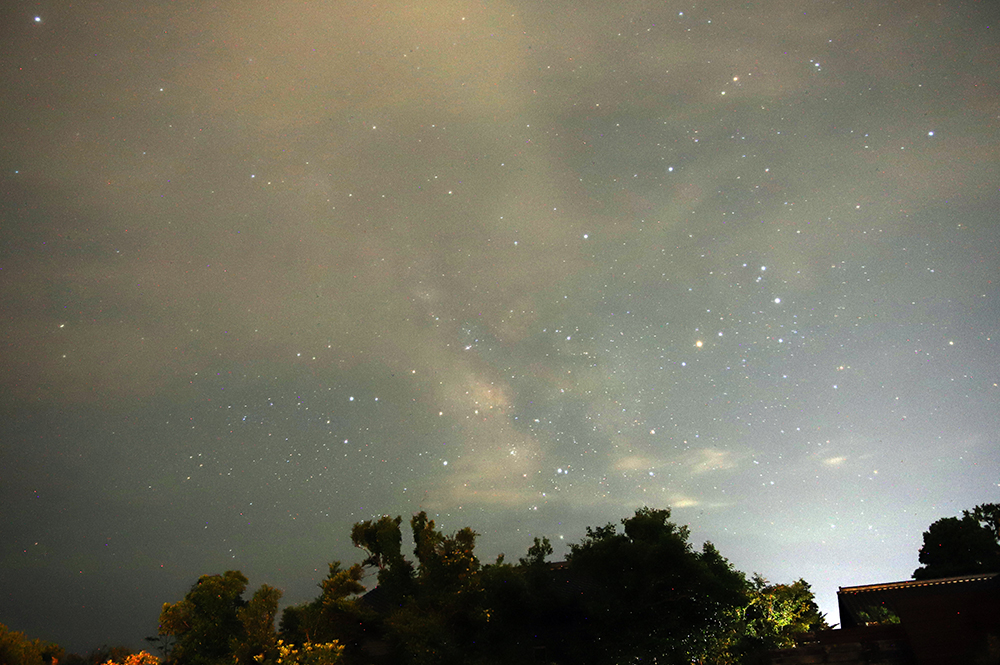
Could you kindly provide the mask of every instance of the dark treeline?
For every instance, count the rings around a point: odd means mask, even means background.
[[[808,583],[772,584],[758,575],[747,576],[736,569],[709,543],[694,549],[687,528],[670,522],[670,510],[643,508],[619,523],[586,529],[585,538],[573,545],[565,562],[549,562],[553,550],[547,538],[538,538],[515,564],[502,556],[484,566],[475,555],[476,534],[470,527],[445,535],[423,511],[412,517],[413,559],[403,555],[403,518],[387,516],[354,524],[350,540],[367,555],[348,568],[334,560],[315,600],[278,611],[282,591],[264,584],[245,600],[248,580],[239,570],[201,577],[182,600],[162,606],[158,635],[146,638],[170,665],[411,665],[592,664],[632,663],[753,665],[766,662],[770,650],[794,646],[796,635],[827,627]],[[924,533],[915,580],[1000,571],[1000,504],[982,504],[958,517],[939,518]],[[86,656],[65,653],[58,645],[31,639],[0,624],[0,665],[158,665],[152,654],[102,646]],[[376,571],[377,586],[369,590],[363,583],[368,571]]]
[[[636,662],[665,663],[760,663],[769,650],[794,645],[794,635],[827,626],[805,581],[772,585],[759,576],[748,577],[735,569],[709,542],[697,550],[689,541],[688,530],[669,521],[670,511],[644,508],[617,524],[588,529],[564,562],[548,562],[553,549],[546,538],[536,539],[524,557],[511,564],[503,556],[484,566],[475,555],[476,533],[469,527],[447,535],[422,511],[409,521],[414,544],[412,560],[403,554],[402,517],[383,517],[353,525],[351,541],[367,554],[362,562],[345,567],[335,560],[314,601],[285,608],[275,629],[281,591],[265,584],[244,601],[247,579],[238,571],[202,577],[181,602],[164,604],[159,634],[174,641],[164,653],[177,665],[324,663],[363,665],[383,663],[442,664],[562,663],[591,664]],[[367,569],[377,571],[377,587],[369,590],[362,584]]]
[[[128,646],[111,646],[103,645],[92,650],[85,655],[74,653],[67,654],[63,648],[57,644],[36,639],[31,639],[19,631],[10,630],[6,625],[0,623],[0,665],[104,665],[108,663],[128,663],[128,665],[157,665],[157,659],[148,653],[136,654]],[[146,638],[158,643],[160,638]]]

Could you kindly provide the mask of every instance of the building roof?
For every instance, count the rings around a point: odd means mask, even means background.
[[[840,587],[837,593],[861,593],[935,586],[992,580],[997,577],[1000,573],[986,573],[973,575],[922,580],[911,580],[896,582],[846,587]]]
[[[979,658],[995,658],[1000,654],[1000,572],[956,577],[906,581],[840,588],[838,592],[841,626],[845,629],[861,629],[897,623],[904,631],[918,663],[940,665],[962,662],[975,662]]]

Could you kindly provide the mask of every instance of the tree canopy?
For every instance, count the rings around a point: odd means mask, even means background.
[[[806,580],[773,584],[756,573],[749,578],[732,566],[710,541],[695,548],[688,528],[670,521],[670,510],[644,507],[619,522],[586,528],[584,538],[570,545],[566,561],[549,562],[554,548],[546,537],[537,537],[516,564],[507,563],[503,554],[485,565],[475,553],[477,534],[470,526],[445,534],[424,511],[411,516],[412,560],[403,553],[403,517],[384,516],[354,524],[349,537],[365,554],[362,562],[345,566],[333,560],[314,600],[284,608],[278,630],[274,629],[282,591],[264,583],[246,601],[247,579],[239,570],[201,576],[180,601],[163,604],[157,641],[168,665],[369,665],[383,663],[418,665],[499,665],[503,663],[543,662],[600,665],[628,662],[730,665],[763,665],[771,650],[794,646],[797,635],[828,627]],[[1000,571],[1000,504],[981,504],[957,517],[939,518],[924,533],[915,580]],[[153,665],[156,657],[119,648],[98,650],[86,660],[55,645],[28,639],[0,624],[0,664],[49,665],[56,659],[81,665],[121,661],[125,665]],[[366,568],[374,572],[378,585],[371,590],[365,585]]]
[[[275,650],[277,640],[273,624],[282,591],[263,584],[248,602],[241,597],[249,580],[239,571],[227,571],[221,575],[205,575],[200,578],[180,602],[164,604],[160,616],[159,634],[173,636],[176,640],[170,653],[170,662],[180,665],[213,665],[221,663],[244,665],[255,662],[255,657]]]
[[[59,659],[63,656],[64,649],[54,644],[35,639],[28,639],[23,633],[10,630],[5,624],[0,624],[0,663],[4,664],[29,665],[43,665]]]
[[[1000,504],[983,504],[977,506],[971,511],[965,510],[961,517],[949,517],[936,520],[923,534],[923,544],[919,552],[919,560],[922,565],[913,572],[912,577],[918,580],[958,576],[989,572],[1000,572]]]
[[[446,534],[422,511],[409,520],[414,560],[403,555],[402,518],[385,516],[353,525],[351,540],[367,554],[362,565],[377,572],[378,587],[362,595],[360,565],[344,571],[336,562],[316,601],[284,610],[279,637],[294,642],[306,639],[338,639],[344,646],[344,663],[481,664],[535,662],[568,662],[599,665],[629,661],[751,663],[769,649],[792,645],[795,633],[826,626],[803,579],[788,585],[771,585],[758,576],[751,582],[731,565],[710,542],[694,548],[687,528],[671,522],[669,509],[642,508],[619,523],[586,529],[585,539],[572,545],[566,562],[548,563],[553,549],[548,539],[537,537],[517,564],[506,563],[503,555],[484,565],[475,554],[476,532],[468,527]]]
[[[595,618],[592,629],[599,662],[625,662],[648,657],[667,663],[689,663],[706,655],[712,644],[722,636],[728,621],[746,601],[746,579],[707,541],[699,552],[690,545],[688,529],[669,522],[670,510],[642,508],[629,518],[621,520],[624,532],[619,532],[612,523],[598,529],[588,529],[587,536],[581,543],[570,546],[569,565],[593,590],[582,595],[587,614]]]
[[[346,566],[334,560],[314,600],[284,608],[277,631],[274,624],[282,591],[264,584],[246,601],[247,579],[238,571],[202,576],[181,601],[162,606],[160,634],[176,639],[167,662],[179,665],[276,665],[309,664],[497,665],[504,663],[542,662],[605,665],[624,662],[762,664],[768,650],[793,645],[797,633],[827,627],[805,580],[773,585],[758,574],[749,579],[733,567],[710,542],[694,547],[688,528],[670,521],[670,510],[644,507],[619,522],[587,528],[585,537],[571,546],[566,561],[549,562],[553,549],[549,539],[538,536],[514,565],[501,555],[492,563],[482,563],[475,552],[477,533],[468,526],[447,534],[423,511],[409,518],[412,558],[404,554],[403,518],[386,516],[353,524],[351,542],[365,553],[362,562]],[[366,588],[366,569],[375,573],[377,587]]]

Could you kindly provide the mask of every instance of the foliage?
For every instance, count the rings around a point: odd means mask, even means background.
[[[286,644],[280,640],[276,644],[276,658],[272,661],[266,661],[263,655],[255,656],[254,660],[258,663],[272,662],[276,665],[332,665],[340,661],[344,648],[335,641],[326,643],[317,643],[305,642],[298,646],[291,644]]]
[[[977,520],[982,526],[990,531],[995,541],[1000,542],[1000,504],[982,504],[976,506],[971,512],[967,511],[963,511],[963,516],[970,516]]]
[[[717,665],[767,663],[769,650],[795,647],[795,637],[804,633],[829,628],[824,615],[820,613],[810,586],[805,580],[800,579],[790,584],[771,584],[762,576],[755,574],[747,587],[747,601],[731,615],[728,629],[713,646],[711,662]]]
[[[539,538],[535,536],[533,545],[528,548],[527,557],[519,558],[519,562],[522,567],[535,567],[544,566],[546,558],[552,555],[553,551],[552,545],[547,537]]]
[[[241,634],[230,638],[231,648],[238,664],[248,664],[267,655],[273,655],[276,650],[277,637],[274,626],[275,617],[282,592],[278,589],[265,584],[256,591],[250,601],[237,609],[236,613],[242,628]]]
[[[418,565],[409,579],[393,580],[397,584],[404,583],[396,592],[397,607],[386,619],[384,625],[386,636],[400,655],[405,654],[414,664],[459,662],[470,653],[477,630],[485,618],[481,605],[480,588],[480,564],[474,553],[476,532],[466,527],[449,536],[437,529],[434,521],[422,511],[411,518],[410,524]],[[406,593],[399,597],[398,590],[406,588]],[[401,571],[414,570],[410,567]]]
[[[64,650],[57,645],[39,640],[29,640],[23,633],[10,630],[5,624],[0,624],[0,662],[4,665],[42,665],[62,658]]]
[[[526,555],[512,566],[500,555],[494,564],[482,565],[475,553],[476,532],[467,527],[446,535],[423,511],[410,519],[415,560],[412,564],[402,553],[401,516],[356,523],[351,533],[353,543],[367,553],[363,565],[378,570],[379,587],[360,598],[354,597],[363,591],[361,565],[345,569],[335,561],[317,599],[304,605],[286,608],[281,621],[281,637],[294,642],[337,639],[344,646],[342,663],[392,662],[420,665],[481,664],[549,661],[599,665],[622,662],[690,663],[700,660],[720,663],[754,663],[767,649],[790,645],[796,633],[826,626],[813,600],[813,594],[806,581],[773,585],[756,575],[751,583],[709,543],[696,550],[690,545],[688,528],[669,522],[670,511],[644,508],[617,524],[586,529],[586,538],[572,546],[568,561],[551,565],[546,559],[554,552],[548,538],[535,538]]]
[[[360,583],[364,576],[364,568],[357,563],[346,569],[342,569],[340,561],[330,562],[328,576],[319,584],[322,594],[312,602],[286,608],[283,612],[280,623],[280,635],[288,642],[299,644],[332,640],[334,635],[345,641],[355,641],[359,626],[359,617],[366,613],[357,603],[355,597],[365,591],[365,587]]]
[[[206,575],[201,577],[182,600],[172,604],[165,602],[161,612],[159,634],[175,636],[176,641],[172,651],[172,661],[184,665],[206,665],[231,660],[231,641],[242,631],[237,611],[244,603],[242,595],[249,580],[238,571],[227,571],[222,575]]]
[[[153,655],[143,650],[138,653],[128,655],[119,662],[112,659],[107,660],[103,665],[160,665],[160,659]]]
[[[564,562],[548,563],[554,549],[547,538],[537,537],[517,564],[507,564],[501,554],[493,564],[482,565],[475,553],[477,533],[468,527],[446,534],[422,511],[408,521],[414,543],[412,563],[402,554],[402,518],[385,516],[353,525],[351,541],[366,553],[363,563],[346,567],[334,560],[315,600],[283,610],[278,634],[273,627],[281,592],[264,584],[248,602],[241,598],[248,580],[236,571],[201,578],[181,601],[163,606],[160,635],[176,637],[172,661],[180,665],[299,665],[395,663],[415,665],[497,665],[501,663],[554,662],[600,665],[623,662],[750,664],[761,662],[768,649],[790,646],[798,633],[827,626],[804,579],[788,584],[771,584],[758,575],[748,581],[709,542],[697,549],[690,544],[688,528],[670,522],[670,510],[643,508],[616,524],[589,528]],[[378,586],[367,593],[363,581],[366,567],[377,570]]]
[[[901,621],[898,615],[891,609],[884,605],[873,605],[865,608],[860,608],[856,610],[857,618],[865,625],[899,624]]]
[[[669,522],[670,510],[641,508],[631,518],[623,519],[624,533],[619,533],[613,524],[587,531],[587,537],[579,544],[571,545],[570,568],[583,577],[593,590],[582,597],[588,615],[593,618],[590,662],[613,663],[649,658],[661,663],[689,663],[707,655],[711,647],[725,631],[728,619],[745,601],[745,578],[707,542],[699,553],[688,542],[688,529]]]
[[[378,567],[378,582],[383,594],[391,601],[398,604],[413,591],[413,567],[402,554],[401,517],[392,518],[384,516],[375,521],[363,521],[353,525],[351,536],[353,544],[367,552],[368,556],[361,565]]]
[[[355,546],[364,549],[368,554],[362,565],[367,566],[375,566],[381,570],[402,558],[401,547],[402,538],[400,528],[402,519],[399,515],[394,519],[386,515],[375,521],[368,520],[354,524],[351,533],[351,539]]]
[[[114,646],[102,645],[89,652],[84,656],[74,653],[68,654],[63,658],[59,659],[58,665],[103,665],[109,661],[118,662],[124,662],[134,654],[131,648],[124,646]]]
[[[364,571],[362,565],[356,564],[347,569],[341,569],[339,560],[329,564],[329,573],[326,579],[319,584],[323,591],[322,599],[325,605],[331,605],[341,602],[350,596],[364,593],[365,587],[360,583],[364,576]]]
[[[964,511],[961,518],[954,517],[942,518],[933,523],[923,535],[923,545],[919,552],[919,560],[922,565],[913,572],[913,578],[919,580],[1000,571],[1000,504],[984,504],[975,507],[972,511]]]
[[[417,573],[419,582],[428,590],[446,593],[459,593],[472,591],[476,585],[479,562],[474,553],[476,534],[471,528],[465,527],[448,537],[436,529],[434,520],[428,520],[425,512],[422,511],[411,519],[411,526],[415,545],[414,552],[419,562]]]
[[[753,582],[754,592],[751,602],[751,607],[758,608],[755,631],[762,635],[773,635],[774,648],[784,648],[794,646],[796,636],[800,634],[829,628],[824,616],[820,611],[814,600],[814,595],[808,582],[801,578],[791,584],[770,584],[762,577],[755,575]]]
[[[176,640],[171,651],[170,662],[180,665],[213,665],[221,663],[243,665],[253,662],[257,656],[270,657],[276,653],[276,635],[273,622],[282,591],[264,584],[254,594],[249,602],[241,597],[249,581],[240,571],[227,571],[221,575],[203,575],[180,602],[164,604],[161,612],[159,632],[161,636],[171,636]]]

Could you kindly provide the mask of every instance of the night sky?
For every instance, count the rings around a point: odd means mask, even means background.
[[[179,600],[199,576],[233,569],[284,590],[284,604],[312,600],[331,560],[360,561],[348,535],[354,521],[426,510],[446,532],[474,527],[481,561],[523,556],[534,536],[549,536],[560,558],[588,527],[619,520],[643,505],[669,507],[697,544],[711,539],[736,567],[784,583],[804,576],[835,624],[837,586],[909,579],[928,524],[1000,497],[1000,101],[997,2],[427,0],[423,2],[196,0],[15,1],[0,9],[0,349],[0,623],[83,653],[102,643],[143,647],[164,602]]]

